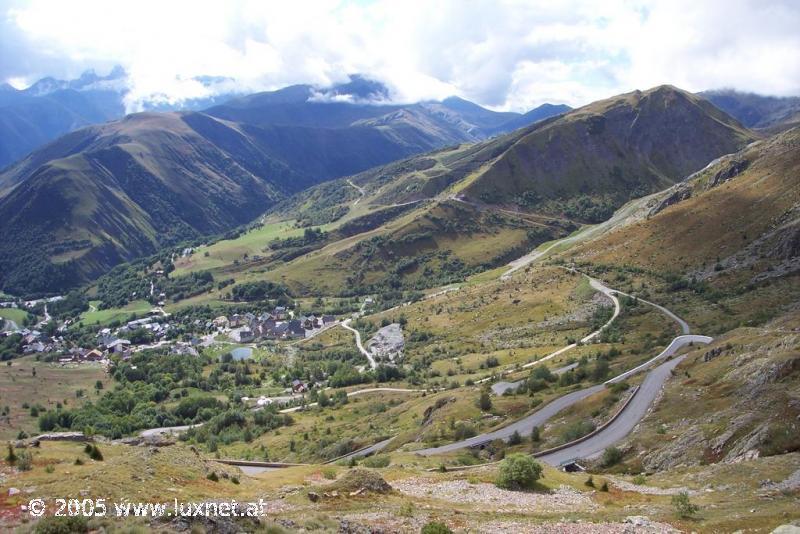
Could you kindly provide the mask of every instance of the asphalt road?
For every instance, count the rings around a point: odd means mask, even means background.
[[[527,379],[521,379],[521,380],[510,382],[503,381],[492,384],[491,389],[495,395],[502,395],[508,390],[516,390]],[[576,362],[557,369],[553,371],[553,374],[559,375],[577,367],[580,363]]]
[[[394,437],[389,438],[362,449],[348,454],[327,462],[325,463],[333,463],[352,458],[359,458],[368,456],[381,451],[391,442]]]
[[[456,451],[464,448],[477,446],[498,439],[508,439],[516,430],[523,436],[529,435],[534,426],[541,426],[557,413],[587,397],[604,389],[605,385],[600,384],[569,393],[552,401],[534,413],[509,425],[498,430],[442,446],[414,451],[418,454],[426,456]]]
[[[671,371],[686,357],[684,355],[663,363],[648,373],[640,388],[625,408],[613,422],[595,435],[585,441],[538,458],[542,461],[555,466],[580,458],[591,458],[602,454],[605,449],[622,440],[633,431],[636,426],[644,417],[666,381],[671,375]]]
[[[621,381],[662,359],[669,357],[685,346],[695,343],[708,343],[713,339],[707,336],[687,335],[676,338],[658,355],[647,362],[621,374],[604,383],[569,393],[551,402],[536,412],[516,422],[495,431],[438,447],[414,451],[425,456],[456,451],[463,448],[476,446],[498,439],[507,439],[516,431],[524,436],[530,433],[534,426],[541,426],[562,410],[605,388],[607,384]],[[626,436],[644,416],[647,410],[675,366],[683,357],[665,363],[650,372],[632,400],[625,409],[609,427],[583,443],[553,454],[553,458],[562,459],[564,451],[574,451],[567,455],[567,460],[582,457],[577,452],[596,449],[602,452],[605,448]],[[549,455],[542,459],[551,464]]]

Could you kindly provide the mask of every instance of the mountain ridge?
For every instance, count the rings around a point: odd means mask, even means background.
[[[385,287],[418,289],[455,280],[475,272],[496,267],[535,248],[540,243],[567,235],[584,224],[604,221],[627,201],[664,189],[721,156],[735,151],[758,137],[711,104],[675,87],[662,86],[613,97],[480,143],[442,149],[389,164],[310,189],[280,203],[266,218],[267,222],[325,228],[328,240],[316,242],[312,251],[301,249],[272,260],[269,255],[257,266],[261,275],[287,284],[298,292],[334,294],[356,286],[379,292]],[[248,266],[242,262],[226,269],[248,279]],[[204,263],[188,260],[179,266],[184,272]],[[214,258],[217,245],[204,249]],[[222,243],[218,250],[233,249]]]
[[[242,111],[248,123],[201,112],[140,113],[72,132],[36,150],[0,174],[0,225],[5,235],[23,235],[28,242],[24,261],[16,252],[19,245],[9,238],[0,243],[4,286],[12,291],[45,290],[46,280],[69,280],[71,286],[93,278],[117,263],[154,253],[159,247],[205,235],[223,233],[254,219],[277,201],[321,181],[350,174],[445,145],[476,141],[488,134],[460,120],[456,113],[442,114],[440,104],[411,105],[385,115],[385,109],[371,105],[311,103],[300,94],[308,89],[289,88],[281,94],[244,98],[244,102],[296,101],[307,117],[323,108],[330,114],[323,124],[307,124],[302,116],[290,125],[260,119],[248,108],[231,107]],[[66,186],[47,189],[35,181],[60,184],[73,179],[75,189],[86,191],[86,201],[66,203],[70,195]],[[85,214],[85,210],[117,213],[122,222]],[[508,116],[484,110],[493,127]],[[366,110],[373,117],[364,121],[349,121]],[[50,273],[46,276],[24,266],[34,263]],[[52,221],[41,221],[41,214],[50,214]],[[24,282],[32,276],[37,283]],[[285,104],[276,105],[285,112]]]

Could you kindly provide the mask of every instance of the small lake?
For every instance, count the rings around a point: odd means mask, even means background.
[[[234,360],[243,360],[248,359],[252,357],[253,349],[248,347],[242,347],[234,349],[230,352]]]

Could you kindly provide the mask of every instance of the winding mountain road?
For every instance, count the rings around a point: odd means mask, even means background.
[[[359,202],[366,194],[365,190],[361,187],[352,182],[349,178],[346,182],[358,191],[360,195],[360,197],[353,202],[352,206],[356,206]]]
[[[196,423],[196,424],[167,427],[161,427],[148,429],[140,431],[139,436],[144,437],[150,437],[160,435],[177,434],[192,428],[203,426],[203,423]],[[378,392],[400,392],[407,393],[424,392],[427,390],[421,389],[414,389],[383,387],[374,387],[353,391],[346,394],[349,397],[357,396],[362,394]],[[297,406],[280,410],[279,413],[291,413],[302,410],[306,408],[317,406],[318,403],[314,402],[301,406]],[[256,407],[251,410],[256,411],[263,409],[263,407]],[[376,444],[372,447],[379,445],[380,444]]]
[[[540,426],[564,409],[604,389],[609,384],[621,381],[660,360],[673,355],[683,347],[696,343],[707,343],[712,340],[709,336],[687,335],[675,338],[672,343],[654,358],[601,384],[595,385],[569,393],[552,401],[536,412],[501,429],[442,446],[414,451],[418,454],[426,456],[456,451],[463,448],[477,446],[498,439],[508,439],[515,431],[522,435],[528,435],[535,426]],[[670,372],[682,358],[677,358],[661,365],[649,373],[631,401],[610,426],[590,439],[574,447],[579,451],[597,448],[600,452],[605,449],[612,438],[611,444],[625,437],[641,419],[669,376]],[[573,451],[572,447],[542,458],[550,463],[550,457],[562,458],[567,451]],[[568,455],[570,460],[582,456],[578,454]]]
[[[562,410],[604,389],[607,385],[622,381],[677,353],[681,348],[698,343],[711,343],[712,337],[689,334],[691,328],[684,320],[666,308],[646,300],[638,300],[654,307],[675,321],[680,327],[683,334],[673,339],[669,345],[657,355],[646,362],[605,382],[569,393],[552,401],[536,412],[503,428],[450,444],[416,451],[417,454],[427,456],[455,451],[463,448],[476,446],[498,439],[507,439],[516,432],[522,435],[530,433],[534,426],[540,426]],[[607,427],[583,442],[541,457],[543,461],[553,464],[598,453],[627,436],[644,416],[673,369],[683,358],[677,358],[660,365],[650,372],[631,400]],[[631,296],[626,293],[609,288],[599,280],[588,277],[592,287],[612,299],[615,309],[611,319],[599,329],[583,338],[580,343],[591,341],[616,319],[620,312],[620,305],[616,295]],[[530,367],[555,357],[575,347],[576,342],[522,367]],[[518,386],[518,382],[507,385]]]
[[[666,381],[671,375],[672,370],[684,359],[685,355],[665,362],[649,372],[642,384],[633,397],[618,416],[607,426],[587,440],[548,454],[539,456],[540,460],[551,465],[557,466],[579,458],[592,458],[601,454],[609,447],[622,440],[633,431],[636,426],[645,416]]]
[[[342,327],[354,333],[358,350],[367,358],[372,369],[374,369],[377,367],[377,363],[374,358],[371,352],[365,349],[362,343],[361,335],[359,331],[349,325],[352,320],[348,319],[340,323]]]

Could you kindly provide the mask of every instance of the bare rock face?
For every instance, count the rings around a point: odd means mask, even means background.
[[[710,189],[719,185],[731,179],[745,171],[749,167],[750,161],[741,159],[739,160],[733,159],[725,167],[717,172],[709,181],[707,185],[707,189]]]
[[[654,472],[669,469],[683,465],[699,465],[699,459],[695,459],[686,455],[687,450],[702,448],[706,446],[707,442],[701,430],[697,426],[693,425],[686,429],[682,429],[678,438],[674,440],[667,446],[655,450],[646,454],[641,462],[647,472]]]
[[[690,198],[692,195],[692,187],[686,182],[680,182],[665,191],[666,196],[660,196],[653,206],[648,205],[648,210],[646,215],[648,218],[654,216],[668,207]]]

